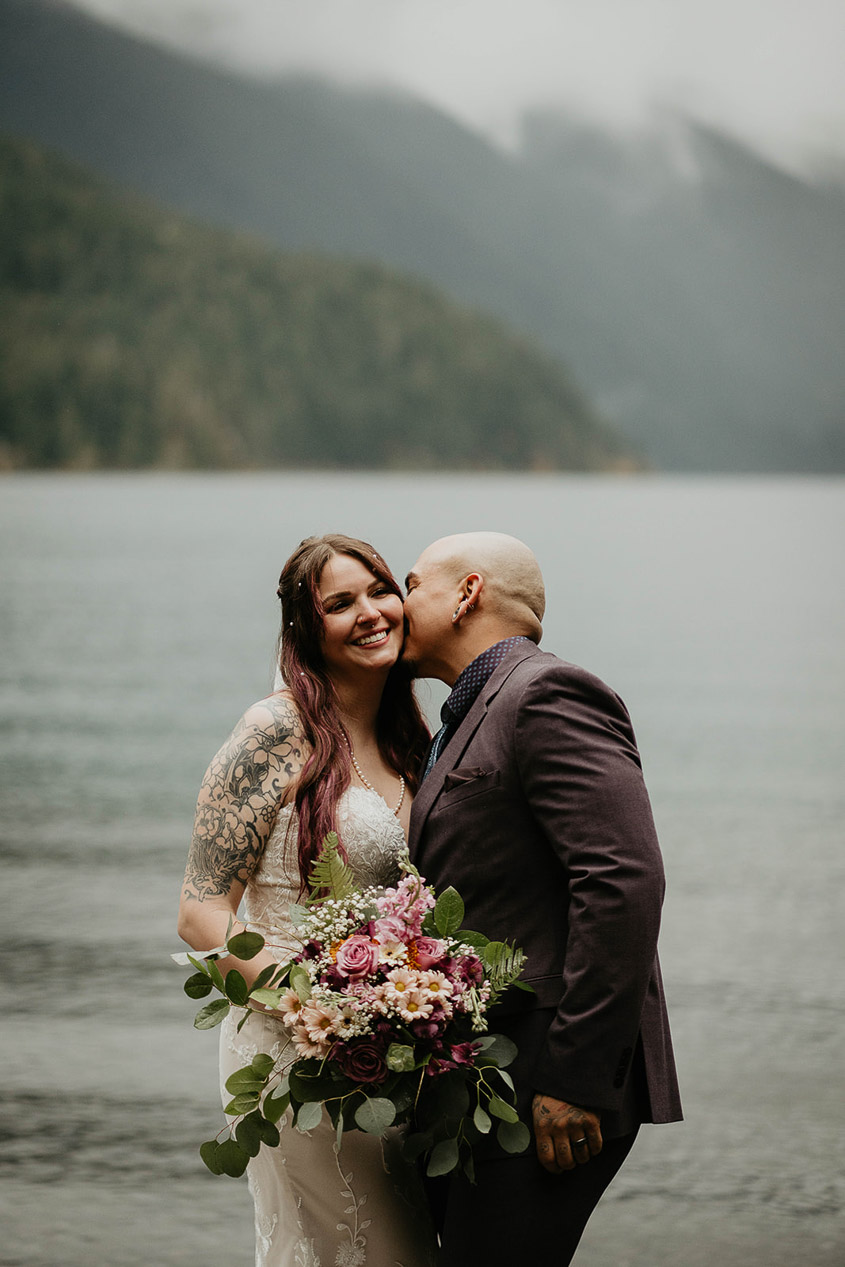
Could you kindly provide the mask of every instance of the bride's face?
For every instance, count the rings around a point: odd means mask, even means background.
[[[403,633],[403,607],[401,598],[383,581],[377,577],[358,559],[347,555],[334,555],[325,566],[320,579],[319,589],[324,611],[323,622],[323,655],[329,672],[344,677],[351,673],[377,671],[385,672],[396,663],[401,652]]]

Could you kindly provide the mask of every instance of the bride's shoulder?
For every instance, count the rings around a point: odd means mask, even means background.
[[[289,692],[283,688],[251,705],[246,711],[241,719],[238,729],[261,734],[271,740],[304,739],[304,730],[297,705]]]

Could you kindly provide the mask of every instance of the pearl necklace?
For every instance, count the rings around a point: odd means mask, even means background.
[[[346,741],[350,754],[352,764],[355,771],[364,787],[378,795],[383,800],[385,799],[369,781],[364,775],[357,762],[351,743],[347,739]],[[404,800],[406,787],[404,777],[400,774],[400,791],[399,798],[396,805],[391,812],[395,815],[398,815]]]

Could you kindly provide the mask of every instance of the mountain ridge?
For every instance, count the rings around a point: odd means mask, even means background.
[[[633,470],[642,463],[592,412],[578,388],[553,361],[488,317],[453,304],[432,288],[373,264],[309,255],[286,255],[244,235],[213,229],[126,193],[40,146],[0,135],[0,209],[6,229],[0,247],[0,466],[18,468],[306,468]]]
[[[101,25],[65,5],[0,0],[0,25],[6,36],[0,71],[18,67],[18,83],[0,89],[0,119],[169,205],[217,224],[256,232],[286,250],[316,250],[375,260],[444,288],[456,302],[487,310],[570,366],[600,409],[656,465],[671,469],[777,472],[845,470],[845,369],[839,349],[845,336],[845,196],[798,180],[720,134],[678,117],[673,121],[700,179],[673,172],[652,142],[626,144],[562,117],[528,118],[520,152],[506,155],[436,110],[411,98],[294,79],[271,83],[234,76]]]

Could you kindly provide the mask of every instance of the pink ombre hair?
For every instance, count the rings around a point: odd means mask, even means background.
[[[337,554],[357,559],[401,598],[401,589],[383,559],[368,543],[338,533],[305,539],[284,565],[277,591],[282,606],[282,624],[279,640],[279,666],[286,687],[295,701],[311,751],[300,774],[294,802],[298,820],[298,865],[303,888],[327,832],[337,830],[337,804],[351,780],[351,758],[338,712],[336,694],[322,654],[323,612],[319,586],[325,564]],[[386,763],[404,777],[411,793],[416,792],[430,736],[415,696],[410,671],[399,661],[388,676],[377,717],[378,746]]]

